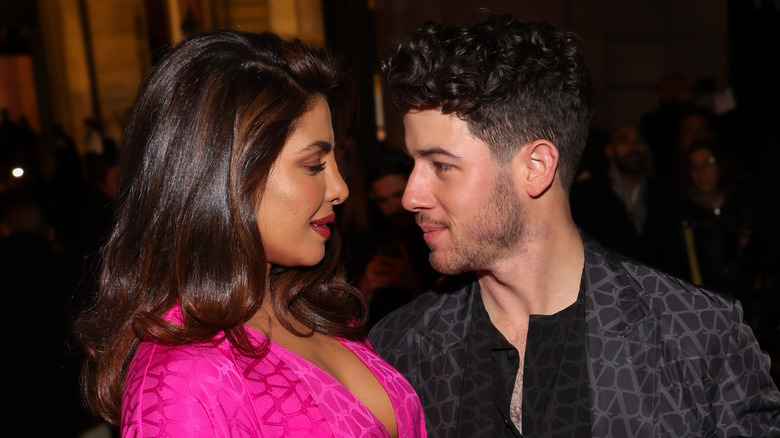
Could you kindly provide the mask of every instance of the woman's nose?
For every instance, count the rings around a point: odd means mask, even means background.
[[[337,166],[334,161],[333,169],[329,175],[327,199],[333,204],[336,205],[343,203],[349,196],[349,190],[347,185],[340,173]]]

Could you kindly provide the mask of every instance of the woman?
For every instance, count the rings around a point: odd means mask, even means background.
[[[404,378],[380,359],[364,340],[365,311],[360,293],[343,281],[338,264],[338,240],[331,233],[335,207],[349,195],[335,163],[333,126],[343,126],[349,107],[344,79],[328,58],[297,41],[284,41],[274,35],[220,31],[198,35],[179,44],[151,71],[139,93],[126,130],[122,152],[117,222],[105,249],[99,292],[95,305],[81,316],[79,335],[88,352],[83,381],[86,398],[93,411],[120,427],[123,436],[309,436],[424,436],[420,402]]]
[[[700,140],[693,143],[686,156],[687,174],[687,185],[682,202],[682,218],[691,277],[694,282],[743,299],[752,282],[746,270],[745,251],[749,243],[751,231],[750,224],[751,195],[749,190],[740,190],[729,167],[730,160],[726,159],[722,151],[714,140]]]

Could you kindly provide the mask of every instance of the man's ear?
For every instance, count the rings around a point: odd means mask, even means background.
[[[548,140],[541,139],[525,146],[519,153],[519,157],[522,161],[525,168],[524,183],[525,189],[528,195],[533,198],[538,197],[551,187],[554,181],[558,165],[559,153],[556,147]]]

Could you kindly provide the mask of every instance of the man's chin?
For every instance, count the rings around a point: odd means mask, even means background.
[[[454,260],[450,257],[441,254],[441,250],[433,250],[433,248],[429,256],[429,261],[432,267],[438,272],[445,275],[454,275],[469,271],[468,267]]]

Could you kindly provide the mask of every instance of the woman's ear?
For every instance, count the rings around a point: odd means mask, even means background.
[[[524,184],[526,192],[530,197],[535,198],[540,196],[551,187],[555,179],[558,164],[559,154],[557,149],[549,140],[539,139],[527,145],[519,152],[520,158],[525,169]]]

